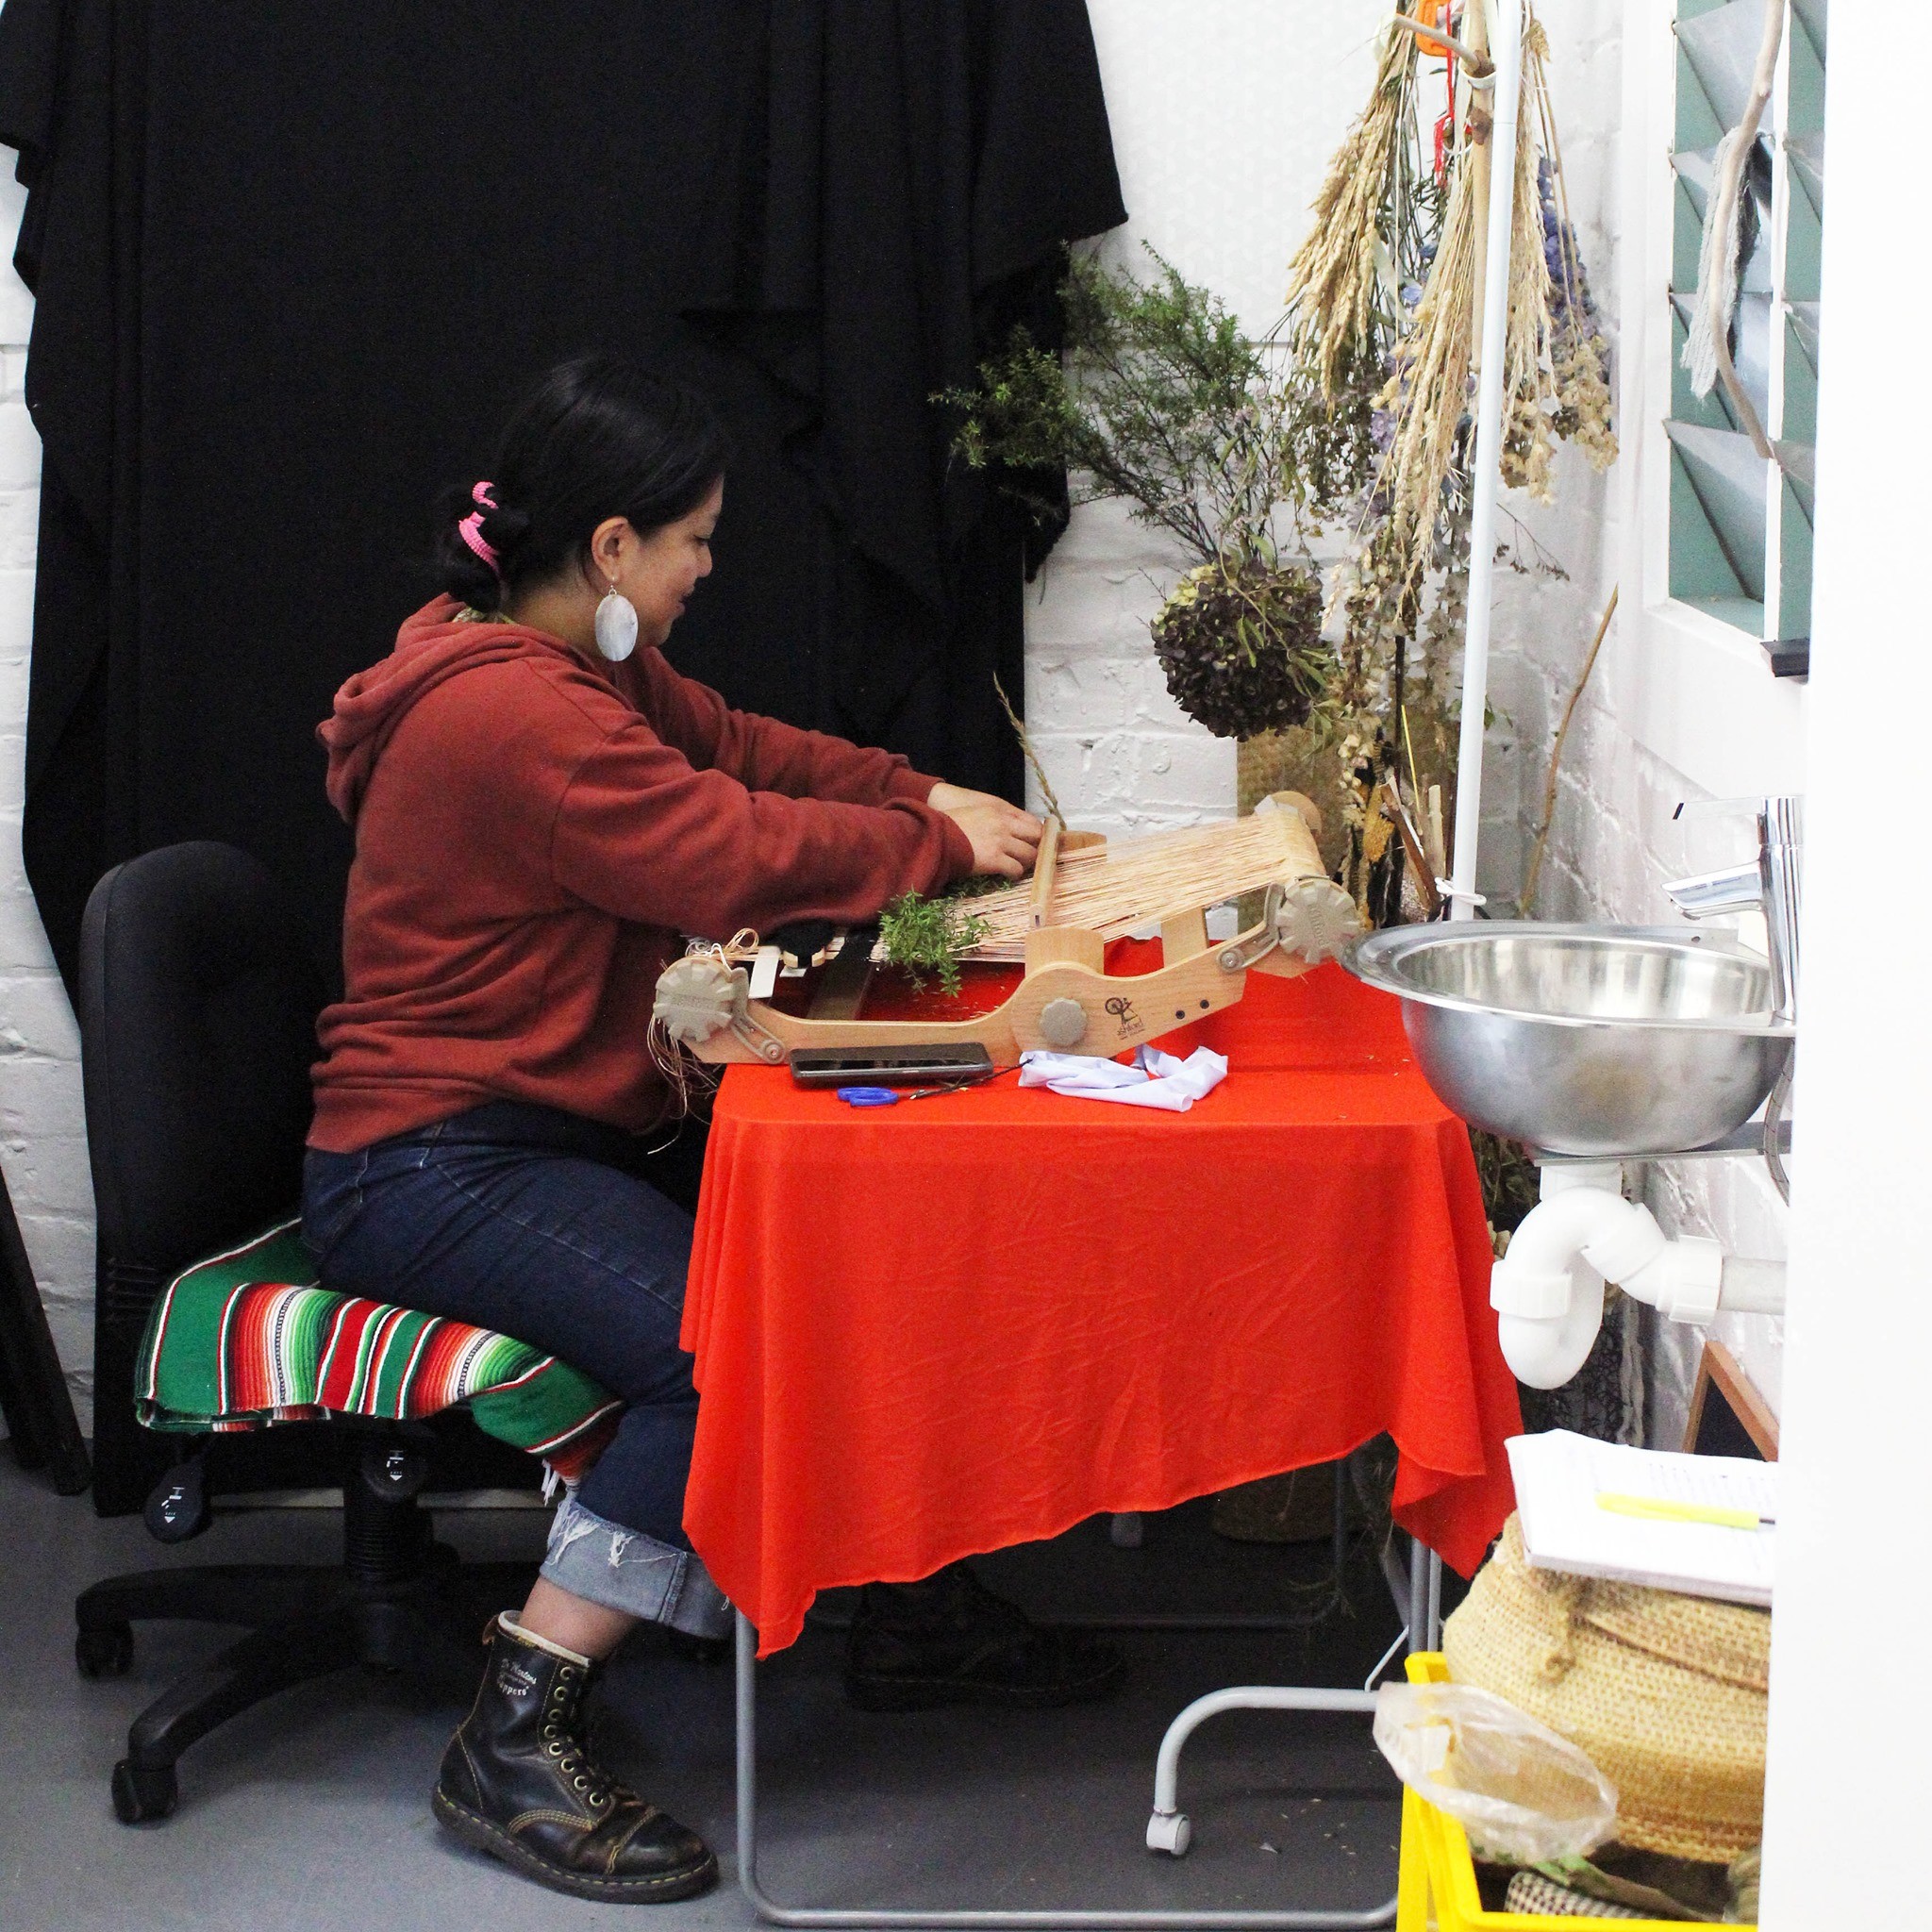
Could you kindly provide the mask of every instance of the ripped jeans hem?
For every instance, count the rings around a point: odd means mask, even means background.
[[[626,1529],[584,1507],[572,1491],[556,1510],[541,1575],[560,1590],[643,1621],[659,1623],[694,1637],[722,1638],[732,1630],[733,1609],[694,1552],[673,1547],[642,1532]]]

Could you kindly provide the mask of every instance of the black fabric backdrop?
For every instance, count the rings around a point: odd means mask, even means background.
[[[220,837],[258,853],[314,913],[308,941],[332,970],[348,840],[324,803],[313,729],[341,678],[387,651],[399,618],[423,600],[432,496],[479,475],[488,435],[516,387],[560,355],[608,346],[698,381],[723,405],[740,442],[711,578],[671,642],[674,660],[745,707],[891,746],[952,779],[1017,794],[1021,772],[991,683],[1020,684],[1023,529],[979,479],[951,461],[931,391],[968,377],[979,353],[1015,319],[1051,339],[1059,245],[1124,219],[1083,0],[8,0],[0,18],[0,128],[31,192],[17,260],[39,297],[26,391],[46,452],[27,750],[26,866],[69,983],[81,908],[95,877],[118,858],[186,837]]]

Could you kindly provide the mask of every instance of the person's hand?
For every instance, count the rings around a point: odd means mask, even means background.
[[[927,804],[953,819],[973,844],[974,874],[1019,879],[1031,871],[1044,826],[1039,819],[995,795],[941,783],[928,795]]]

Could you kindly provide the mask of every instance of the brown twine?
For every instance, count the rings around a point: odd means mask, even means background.
[[[669,1097],[664,1122],[686,1119],[694,1111],[697,1104],[716,1091],[723,1070],[699,1059],[688,1047],[672,1039],[662,1021],[654,1015],[647,1030],[646,1042],[648,1057],[664,1080]]]

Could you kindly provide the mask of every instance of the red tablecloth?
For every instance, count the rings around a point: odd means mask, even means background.
[[[964,1093],[861,1111],[768,1069],[732,1068],[717,1098],[683,1324],[702,1399],[684,1523],[713,1576],[774,1651],[792,1642],[817,1590],[869,1580],[912,1580],[957,1557],[1058,1534],[1096,1511],[1156,1510],[1244,1480],[1335,1457],[1385,1429],[1400,1447],[1394,1515],[1465,1574],[1476,1566],[1513,1504],[1503,1442],[1521,1424],[1487,1299],[1491,1255],[1467,1133],[1432,1095],[1410,1058],[1395,1003],[1329,967],[1291,982],[1251,973],[1245,1000],[1163,1042],[1178,1053],[1204,1041],[1232,1060],[1226,1082],[1184,1116],[1019,1090],[1013,1074]],[[1148,970],[1158,958],[1151,947],[1113,959],[1111,971]]]

